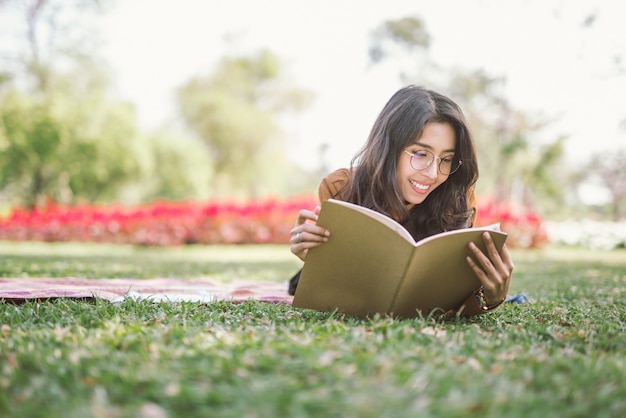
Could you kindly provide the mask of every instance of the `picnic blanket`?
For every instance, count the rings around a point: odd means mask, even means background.
[[[60,298],[89,299],[99,298],[113,302],[118,302],[130,297],[136,299],[147,299],[155,301],[189,301],[207,303],[218,301],[231,301],[240,302],[252,300],[281,303],[292,303],[293,296],[287,295],[287,283],[266,281],[242,281],[224,282],[208,279],[192,279],[186,280],[167,278],[139,279],[122,278],[104,279],[92,279],[67,277],[65,278],[0,278],[0,300],[16,302],[31,300],[40,300]]]

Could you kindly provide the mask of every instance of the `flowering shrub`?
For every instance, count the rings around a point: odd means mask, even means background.
[[[284,200],[267,200],[242,203],[224,202],[201,203],[195,202],[157,202],[147,205],[128,208],[119,206],[88,206],[62,207],[51,204],[44,210],[27,211],[16,209],[0,221],[0,239],[18,241],[63,241],[102,242],[160,246],[190,244],[253,244],[266,243],[283,244],[289,242],[289,234],[299,210],[303,208],[313,208],[318,202],[312,195]],[[478,221],[481,226],[499,221],[503,230],[509,233],[508,245],[520,247],[535,247],[544,243],[546,239],[541,220],[534,213],[527,211],[513,211],[509,208],[483,202],[478,209]]]
[[[158,202],[148,205],[129,208],[115,206],[109,207],[88,206],[68,207],[49,205],[45,211],[32,211],[15,210],[7,217],[0,221],[0,239],[11,240],[104,242],[146,245],[175,245],[195,243],[210,244],[225,243],[230,244],[253,243],[284,243],[289,241],[289,232],[293,225],[298,211],[303,208],[315,207],[316,201],[311,197],[302,197],[283,201],[269,200],[240,204],[234,203]]]
[[[537,248],[542,246],[548,242],[548,236],[543,222],[537,213],[527,208],[516,205],[495,202],[490,199],[485,199],[478,202],[477,215],[477,226],[482,226],[500,222],[500,229],[508,233],[507,246],[521,248]]]

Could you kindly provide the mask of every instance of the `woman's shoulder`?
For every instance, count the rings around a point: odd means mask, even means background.
[[[352,177],[352,169],[342,168],[332,172],[325,177],[321,182],[318,190],[320,201],[328,200],[329,198],[344,199],[347,188],[351,181]]]

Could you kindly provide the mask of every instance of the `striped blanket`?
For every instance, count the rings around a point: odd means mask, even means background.
[[[91,279],[68,277],[66,278],[0,278],[0,300],[16,302],[31,300],[41,300],[59,298],[92,299],[99,298],[114,302],[121,301],[129,297],[136,299],[147,299],[155,301],[192,301],[206,303],[222,300],[240,302],[250,300],[291,303],[293,298],[287,294],[287,283],[272,282],[246,281],[221,282],[208,279],[194,279],[184,280],[167,278],[139,279],[118,278],[112,279]]]

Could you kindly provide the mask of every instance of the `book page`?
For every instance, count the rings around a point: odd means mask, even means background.
[[[424,238],[415,244],[421,245],[433,240],[435,240],[446,236],[462,234],[468,231],[481,231],[479,232],[488,231],[492,231],[507,235],[500,230],[500,223],[496,223],[485,226],[465,228],[460,229],[456,230],[447,231]]]
[[[377,220],[381,223],[397,233],[399,235],[412,244],[416,243],[411,234],[400,224],[391,218],[381,213],[365,207],[347,202],[342,201],[333,199],[329,199],[328,201],[339,205],[347,207],[371,217]]]

